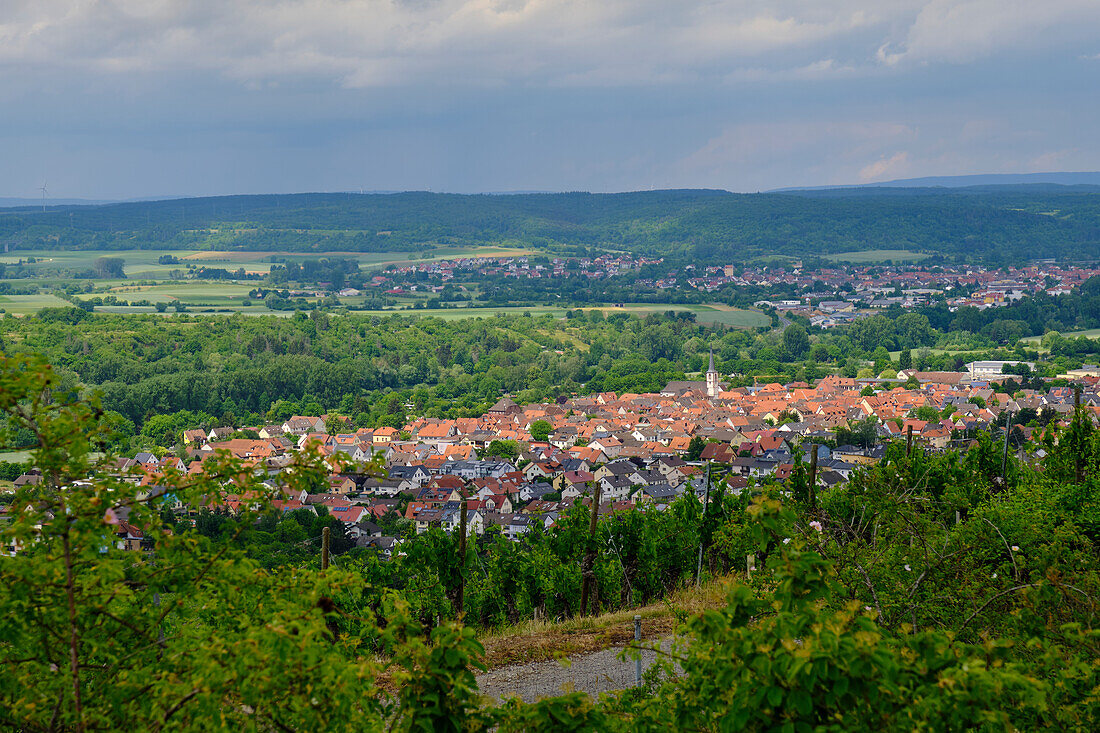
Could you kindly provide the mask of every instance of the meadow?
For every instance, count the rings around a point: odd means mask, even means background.
[[[255,301],[249,306],[243,305],[239,294],[224,295],[216,286],[197,287],[190,293],[185,285],[154,286],[119,296],[137,300],[144,299],[171,302],[178,297],[187,303],[187,313],[193,315],[227,315],[238,313],[248,316],[264,316],[287,317],[293,315],[294,311],[274,311]],[[585,311],[599,310],[606,314],[622,312],[643,317],[652,313],[664,313],[668,311],[689,311],[695,313],[697,322],[703,325],[723,325],[735,328],[752,328],[768,326],[771,320],[762,313],[716,304],[703,305],[663,304],[647,304],[587,306],[579,309]],[[432,317],[450,321],[472,318],[489,318],[499,315],[516,315],[528,313],[534,316],[550,315],[556,318],[565,318],[568,308],[556,306],[470,306],[451,308],[428,308],[416,309],[403,307],[368,310],[347,310],[347,315],[353,317]],[[97,306],[96,312],[119,314],[142,314],[157,313],[153,306]],[[38,308],[24,308],[20,313],[33,313]],[[160,315],[173,316],[176,310],[170,309]],[[342,299],[349,302],[357,299]],[[29,298],[42,296],[22,296]]]
[[[111,294],[127,300],[148,300],[152,302],[170,302],[182,300],[190,304],[219,306],[239,305],[259,283],[252,284],[246,283],[207,281],[177,281],[153,284],[131,284],[126,281],[115,281],[120,283],[111,287],[107,294]]]
[[[249,292],[261,284],[257,281],[227,281],[171,279],[191,265],[259,273],[269,272],[274,260],[301,261],[323,257],[354,258],[363,269],[380,269],[388,265],[456,258],[537,255],[537,250],[496,246],[441,246],[424,253],[387,252],[383,253],[336,252],[303,254],[268,251],[211,250],[138,250],[24,251],[0,256],[0,262],[10,264],[35,258],[34,267],[43,269],[43,278],[23,280],[50,289],[74,281],[48,276],[55,269],[90,269],[99,257],[123,258],[127,279],[84,281],[95,283],[98,297],[113,295],[121,300],[168,304],[170,308],[164,315],[172,315],[175,302],[184,302],[190,314],[229,314],[289,316],[293,311],[272,311],[256,300],[246,306]],[[637,304],[586,306],[583,310],[601,309],[604,313],[625,312],[641,316],[673,310],[694,312],[700,324],[748,328],[768,326],[770,319],[762,313],[716,304]],[[437,317],[449,320],[492,316],[499,313],[525,313],[563,317],[568,309],[558,306],[509,307],[477,305],[476,301],[467,307],[435,309],[411,309],[420,297],[397,297],[397,306],[374,310],[351,310],[351,314],[378,316],[400,315]],[[31,314],[43,308],[68,305],[66,301],[49,293],[0,296],[0,309],[19,315]],[[155,306],[100,305],[97,311],[120,314],[157,313]],[[370,305],[370,297],[341,298],[343,304],[356,308]],[[178,264],[161,264],[157,261],[166,254],[178,258]]]
[[[642,317],[652,313],[663,313],[669,311],[689,311],[695,313],[697,322],[704,325],[720,324],[737,328],[750,328],[766,326],[771,322],[769,317],[759,312],[739,309],[719,304],[675,304],[669,303],[647,304],[585,306],[578,309],[585,311],[599,310],[605,314],[623,312]],[[511,307],[485,306],[436,309],[395,309],[352,311],[351,314],[377,316],[398,315],[436,317],[446,320],[454,320],[477,317],[491,317],[497,314],[518,314],[529,313],[533,316],[546,315],[564,318],[567,308],[551,306]]]
[[[899,249],[878,249],[872,250],[856,251],[825,255],[825,259],[835,262],[843,262],[857,264],[874,264],[888,261],[896,263],[903,262],[917,262],[928,258],[930,254]]]
[[[1100,338],[1100,328],[1096,329],[1092,329],[1075,331],[1060,332],[1063,337],[1070,338],[1084,337],[1092,339]],[[1042,336],[1030,336],[1021,339],[1020,342],[1026,344],[1034,348],[1041,353],[1046,353],[1050,350],[1042,345]]]
[[[41,271],[41,277],[23,279],[20,283],[39,286],[45,291],[62,288],[74,282],[95,284],[97,296],[113,295],[122,300],[172,304],[182,300],[194,313],[213,312],[221,313],[240,312],[249,315],[287,315],[291,313],[271,311],[261,304],[243,305],[249,291],[261,284],[257,281],[184,280],[176,278],[190,266],[219,268],[229,270],[243,269],[248,273],[268,273],[275,260],[298,261],[328,257],[355,259],[363,270],[381,269],[389,265],[454,258],[534,255],[535,250],[494,246],[469,247],[447,246],[433,249],[426,253],[385,252],[381,253],[335,252],[303,254],[268,251],[178,250],[30,250],[0,255],[0,263],[10,265],[35,260],[28,266]],[[34,313],[43,308],[69,305],[66,301],[46,291],[33,295],[0,295],[0,310],[19,315]],[[72,271],[92,269],[96,260],[102,257],[122,258],[126,279],[75,280],[57,276],[57,271]],[[154,306],[98,306],[99,311],[113,313],[154,313]],[[178,258],[178,263],[162,264],[158,261],[164,254]],[[359,306],[369,299],[353,298],[346,301],[349,305]],[[402,302],[411,306],[417,299],[410,298]]]
[[[0,295],[0,307],[4,312],[19,315],[34,313],[44,308],[50,307],[67,306],[68,302],[53,295],[40,293],[33,295]]]
[[[1068,338],[1074,338],[1083,336],[1089,338],[1100,338],[1100,329],[1089,329],[1078,331],[1062,332],[1061,335]],[[1020,340],[1022,341],[1034,344],[1038,344],[1042,341],[1042,336],[1029,336]]]
[[[110,257],[123,259],[127,279],[168,279],[172,270],[185,270],[188,265],[203,266],[235,270],[242,268],[249,273],[268,273],[274,259],[301,262],[309,259],[330,258],[355,259],[363,269],[379,269],[392,264],[407,264],[414,261],[432,261],[453,258],[536,255],[537,250],[496,246],[463,247],[457,246],[439,246],[424,253],[392,252],[347,252],[291,253],[272,251],[214,250],[163,250],[159,249],[109,250],[22,250],[0,255],[0,263],[11,265],[32,257],[35,261],[34,266],[44,270],[63,269],[90,269],[97,258]],[[178,264],[159,264],[158,259],[165,255],[171,255],[179,260]]]

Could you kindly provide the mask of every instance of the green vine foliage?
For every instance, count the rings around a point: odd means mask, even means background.
[[[1061,628],[1062,643],[1033,637],[1022,656],[1012,640],[985,639],[965,644],[954,633],[905,627],[893,632],[879,624],[874,610],[849,594],[838,580],[834,563],[823,556],[815,542],[799,538],[784,544],[795,532],[797,515],[775,498],[763,497],[751,506],[758,551],[767,553],[765,592],[756,592],[749,584],[734,587],[725,608],[704,612],[688,620],[682,629],[684,641],[674,647],[671,658],[681,671],[652,696],[624,707],[636,730],[839,730],[1087,729],[1097,722],[1097,632],[1072,623]],[[1059,596],[1055,584],[1040,583],[1038,596],[1048,602]]]

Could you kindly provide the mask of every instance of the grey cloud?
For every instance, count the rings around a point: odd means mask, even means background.
[[[990,54],[1037,36],[1061,34],[1083,39],[1100,34],[1100,6],[1093,0],[1051,0],[1041,3],[1012,0],[890,0],[876,3],[853,0],[754,0],[720,3],[690,0],[294,0],[275,3],[252,0],[191,1],[185,0],[8,0],[0,30],[0,63],[26,70],[55,68],[109,74],[176,72],[189,69],[216,73],[245,84],[313,76],[355,88],[430,82],[442,75],[450,82],[584,84],[647,83],[734,74],[749,69],[783,73],[835,57],[837,69],[908,61],[958,61]]]
[[[57,195],[113,196],[271,190],[428,188],[453,190],[564,189],[618,190],[654,186],[710,186],[749,190],[800,184],[847,183],[886,176],[1032,170],[1041,165],[1100,168],[1100,150],[1086,122],[1100,115],[1097,0],[753,0],[0,0],[0,194],[30,195],[46,176]]]

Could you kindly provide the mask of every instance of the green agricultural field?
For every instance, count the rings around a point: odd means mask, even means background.
[[[1091,329],[1089,330],[1067,332],[1061,332],[1061,336],[1069,338],[1074,338],[1082,336],[1089,338],[1100,338],[1100,329]],[[1035,344],[1039,344],[1043,337],[1041,336],[1032,336],[1021,339],[1021,341]]]
[[[288,317],[293,315],[295,311],[273,311],[262,305],[244,306],[223,305],[213,306],[198,305],[187,307],[186,315],[209,316],[226,316],[238,313],[248,316],[263,316]],[[166,316],[173,316],[177,314],[175,310],[171,308],[159,314],[154,307],[146,306],[97,306],[94,312],[124,315],[129,314],[150,314]]]
[[[690,306],[685,309],[696,312],[698,322],[704,324],[720,324],[740,328],[754,328],[767,326],[771,324],[771,319],[765,314],[755,311],[734,308],[724,305],[713,304],[709,305]]]
[[[431,250],[424,256],[411,252],[347,252],[291,253],[272,251],[212,250],[79,250],[75,251],[45,250],[18,251],[0,255],[0,263],[12,264],[32,258],[36,260],[33,266],[46,270],[59,269],[90,269],[99,257],[123,258],[126,275],[131,279],[168,279],[172,270],[185,270],[188,265],[203,266],[233,270],[241,268],[250,273],[266,273],[271,269],[271,257],[299,262],[310,259],[331,258],[355,259],[363,269],[381,268],[391,264],[407,264],[413,261],[432,261],[451,258],[513,256],[536,254],[536,249],[493,246],[465,247],[443,246]],[[161,265],[157,260],[164,255],[171,255],[179,259],[179,264]]]
[[[559,307],[547,306],[517,307],[470,307],[435,309],[390,309],[349,311],[349,315],[356,316],[371,316],[386,317],[395,315],[402,316],[433,317],[449,320],[456,320],[481,317],[490,318],[498,314],[506,314],[515,315],[525,313],[529,313],[533,316],[551,315],[558,318],[563,318],[567,309]]]
[[[127,300],[148,300],[152,302],[166,302],[183,301],[189,304],[218,306],[241,305],[241,302],[256,285],[211,281],[186,281],[149,285],[136,285],[120,284],[110,289],[109,293]]]
[[[689,311],[695,313],[698,322],[705,325],[720,324],[740,328],[752,328],[770,325],[771,321],[769,317],[759,312],[740,309],[720,304],[626,304],[622,307],[614,306],[604,306],[597,308],[605,313],[624,312],[642,316],[652,313],[663,313],[669,311]],[[593,310],[586,306],[583,310]]]
[[[884,262],[888,260],[894,262],[916,262],[928,258],[930,254],[897,249],[881,249],[879,250],[872,250],[848,252],[829,255],[825,255],[825,259],[835,262],[845,262],[859,264],[871,264]]]
[[[11,264],[33,257],[37,261],[31,266],[46,270],[51,270],[56,268],[71,269],[90,269],[97,258],[110,257],[123,259],[125,272],[129,278],[166,278],[171,270],[184,268],[183,259],[195,252],[187,250],[83,250],[69,251],[57,250],[25,251],[20,250],[0,256],[0,263]],[[160,265],[157,260],[166,253],[180,258],[181,265]]]
[[[44,308],[51,307],[70,306],[68,302],[50,294],[36,294],[34,295],[0,295],[0,307],[7,313],[22,315],[36,312]]]
[[[270,271],[272,256],[281,260],[299,262],[324,258],[355,259],[363,269],[381,268],[391,264],[408,264],[412,262],[424,262],[455,258],[535,255],[535,250],[487,246],[479,247],[449,247],[433,248],[423,256],[415,252],[349,252],[289,253],[273,251],[233,251],[207,250],[180,254],[181,265],[209,266],[233,270],[243,267],[247,272],[266,272]]]
[[[1093,339],[1100,338],[1100,329],[1090,329],[1086,330],[1067,332],[1060,332],[1063,337],[1071,338],[1084,337]],[[1034,347],[1041,352],[1045,352],[1049,350],[1041,346],[1043,336],[1032,336],[1021,339],[1021,342]]]
[[[599,310],[605,313],[624,312],[643,317],[651,313],[663,313],[669,311],[690,311],[696,314],[698,322],[706,325],[721,324],[738,328],[750,328],[769,325],[771,321],[766,315],[753,311],[742,310],[719,304],[700,305],[694,304],[626,304],[622,306],[584,306],[581,310]],[[548,315],[563,318],[568,308],[554,306],[512,307],[477,306],[471,307],[436,309],[417,309],[401,310],[395,309],[360,311],[352,311],[352,314],[378,316],[402,315],[407,316],[428,316],[451,320],[478,317],[491,317],[496,314],[516,314],[529,313],[533,316]]]
[[[989,349],[949,349],[927,348],[928,355],[934,356],[951,355],[967,357],[977,357],[991,350]],[[901,354],[901,350],[889,351],[892,360],[897,361]],[[915,360],[920,352],[925,350],[922,348],[911,349],[911,353]]]

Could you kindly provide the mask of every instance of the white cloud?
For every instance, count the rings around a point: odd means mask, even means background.
[[[859,173],[860,182],[868,182],[886,180],[900,177],[908,167],[908,152],[900,151],[889,157],[882,157],[878,160],[862,168]]]
[[[1047,172],[1063,170],[1067,167],[1067,162],[1070,163],[1069,168],[1073,168],[1075,163],[1080,160],[1082,151],[1078,149],[1064,149],[1045,152],[1035,156],[1026,163],[1026,171],[1033,172]]]
[[[1093,0],[1045,0],[1039,3],[1032,0],[927,0],[903,33],[888,39],[877,49],[876,57],[882,64],[895,65],[904,61],[919,63],[936,62],[965,63],[1000,52],[1032,50],[1039,48],[1065,48],[1076,42],[1087,42],[1100,32],[1100,4]]]

